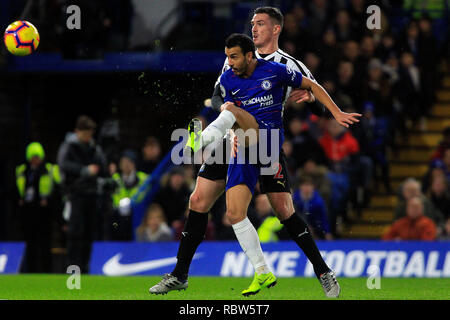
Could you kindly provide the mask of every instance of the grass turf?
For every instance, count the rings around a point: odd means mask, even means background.
[[[256,296],[244,297],[239,293],[250,284],[251,278],[195,277],[189,277],[189,288],[185,291],[176,291],[170,292],[166,295],[152,295],[148,294],[148,288],[158,282],[162,277],[145,277],[141,276],[113,277],[81,275],[81,290],[68,290],[66,284],[69,275],[0,275],[0,299],[19,300],[142,300],[317,300],[326,299],[319,283],[315,278],[279,278],[276,287],[261,290]],[[339,299],[346,300],[403,300],[408,299],[421,300],[450,299],[450,278],[438,279],[412,278],[381,278],[381,288],[369,290],[366,286],[367,278],[338,278],[341,288],[341,295]]]

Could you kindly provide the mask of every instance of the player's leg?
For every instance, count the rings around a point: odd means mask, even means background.
[[[267,194],[270,203],[276,215],[280,221],[285,227],[293,241],[299,246],[312,264],[316,275],[323,287],[327,296],[338,296],[340,289],[335,278],[330,285],[324,286],[324,279],[335,276],[329,273],[332,272],[323,259],[321,255],[306,223],[295,211],[290,190],[290,184],[286,167],[286,157],[282,151],[280,155],[279,167],[275,175],[260,176],[260,183],[262,191]]]
[[[256,165],[236,163],[237,158],[234,158],[228,168],[228,175],[226,189],[227,218],[231,222],[233,229],[241,247],[255,270],[255,276],[250,286],[241,293],[245,296],[258,293],[261,288],[274,286],[276,283],[276,278],[269,269],[265,260],[257,232],[247,216],[247,212],[257,181],[261,169]],[[243,155],[238,153],[238,157]]]
[[[285,226],[288,233],[293,240],[305,254],[313,266],[316,276],[321,283],[326,295],[329,297],[338,297],[340,292],[340,288],[333,271],[327,266],[320,253],[308,227],[304,220],[296,213],[293,207],[292,198],[290,193],[283,192],[281,193],[266,193],[273,209],[281,223]]]
[[[258,133],[259,125],[254,117],[249,113],[243,109],[234,105],[230,103],[225,106],[219,117],[210,124],[205,129],[201,135],[202,142],[202,146],[204,147],[211,143],[220,139],[226,134],[227,130],[231,129],[236,122],[244,132],[250,129],[254,129],[257,135]]]
[[[227,190],[226,195],[227,209],[226,213],[227,217],[231,223],[236,236],[242,249],[251,263],[255,270],[255,275],[253,280],[249,287],[241,292],[245,296],[252,295],[258,293],[263,287],[273,287],[276,283],[276,278],[270,270],[265,260],[262,250],[257,232],[253,225],[247,217],[247,210],[251,200],[252,194],[248,187],[244,184],[239,184]]]
[[[188,288],[188,274],[190,265],[198,247],[203,240],[206,232],[208,220],[208,212],[219,196],[223,193],[225,186],[225,180],[211,180],[198,176],[196,186],[190,197],[189,206],[189,213],[185,224],[177,254],[177,263],[174,269],[171,273],[165,275],[161,281],[149,289],[149,292],[153,294],[165,294],[170,291],[175,290],[182,290]]]
[[[188,276],[189,268],[197,248],[204,238],[206,232],[208,220],[208,213],[215,202],[225,189],[225,181],[228,167],[223,158],[223,163],[203,164],[199,171],[196,183],[196,187],[190,197],[189,204],[189,213],[184,228],[177,255],[177,264],[172,272],[164,276],[162,280],[157,284],[149,289],[149,293],[160,294],[164,294],[172,290],[177,290],[186,289],[188,285]],[[225,149],[227,141],[224,139],[221,147]]]
[[[174,276],[183,281],[187,279],[190,265],[197,248],[204,239],[208,222],[208,214],[211,208],[225,189],[225,179],[215,180],[211,180],[198,176],[197,179],[196,186],[190,197],[189,204],[189,213],[183,230],[177,255],[177,263],[174,269],[171,273]]]

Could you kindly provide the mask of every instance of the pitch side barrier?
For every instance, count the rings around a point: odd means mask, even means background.
[[[21,242],[0,242],[0,274],[12,274],[19,273],[25,250],[25,243]]]
[[[340,277],[366,277],[378,272],[380,277],[450,277],[450,241],[422,242],[418,241],[404,242],[367,241],[344,241],[318,241],[317,244],[326,262],[336,273]],[[101,275],[115,276],[136,275],[160,275],[171,272],[176,262],[176,257],[178,246],[178,242],[143,243],[123,242],[95,242],[93,248],[90,265],[90,273]],[[254,270],[237,242],[205,241],[200,245],[190,267],[190,275],[197,276],[217,276],[230,277],[253,276]],[[313,267],[303,254],[293,242],[283,242],[263,243],[262,247],[268,263],[277,277],[314,277]]]

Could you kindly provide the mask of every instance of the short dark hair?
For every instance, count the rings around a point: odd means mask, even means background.
[[[267,14],[273,21],[274,19],[275,24],[279,24],[282,28],[284,24],[284,17],[280,10],[278,8],[274,7],[266,6],[262,6],[264,7],[259,7],[254,10],[254,14]]]
[[[308,174],[304,174],[306,175],[302,175],[299,179],[299,185],[309,184],[315,186],[314,180],[312,176]]]
[[[228,48],[232,48],[238,46],[240,47],[242,52],[244,55],[249,52],[252,52],[254,58],[255,56],[255,46],[252,39],[248,36],[244,34],[243,34],[236,33],[232,34],[227,38],[225,42],[225,46]]]
[[[96,124],[94,120],[93,120],[89,117],[85,115],[82,115],[77,118],[75,129],[80,130],[95,130],[96,128]]]

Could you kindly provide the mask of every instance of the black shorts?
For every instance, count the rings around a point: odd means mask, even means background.
[[[279,163],[276,164],[278,168],[274,175],[260,175],[259,177],[260,189],[261,193],[284,192],[291,193],[291,187],[287,170],[287,164],[286,157],[282,149],[279,158]],[[212,181],[221,180],[226,180],[228,170],[228,166],[225,155],[226,153],[224,150],[224,160],[221,164],[215,163],[210,164],[206,163],[203,163],[198,173],[198,176]],[[223,139],[221,146],[225,149],[227,140]]]

